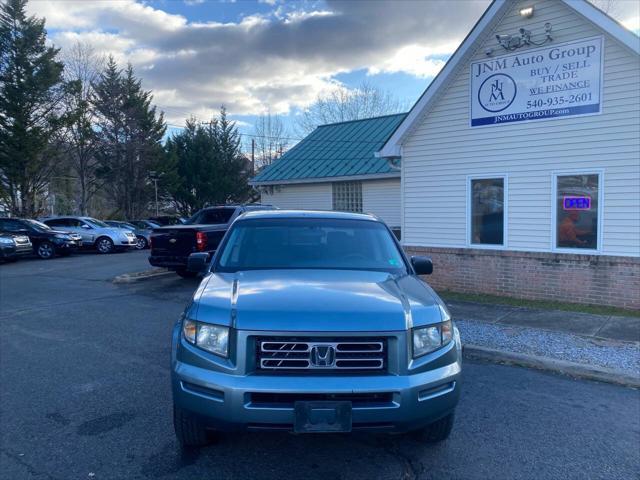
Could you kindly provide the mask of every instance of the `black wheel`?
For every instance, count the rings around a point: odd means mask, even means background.
[[[174,429],[177,438],[180,444],[184,447],[198,447],[207,445],[209,442],[209,437],[206,429],[198,420],[198,419],[188,412],[174,405],[173,411]]]
[[[39,244],[37,248],[36,252],[39,258],[44,259],[52,259],[55,255],[55,250],[54,245],[46,241]]]
[[[176,273],[183,278],[194,278],[198,275],[197,274],[196,272],[192,272],[188,270],[184,269],[179,269],[175,271],[177,272]]]
[[[137,236],[136,241],[136,249],[139,250],[147,249],[148,243],[145,237],[141,236]]]
[[[106,237],[100,237],[95,241],[96,248],[99,253],[104,254],[112,253],[114,250],[114,243],[110,238]]]
[[[454,412],[450,413],[450,414],[420,430],[414,432],[414,436],[421,441],[428,443],[437,443],[446,440],[449,436],[452,430],[454,422]]]

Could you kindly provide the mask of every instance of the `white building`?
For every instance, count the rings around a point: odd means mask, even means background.
[[[435,263],[434,286],[444,289],[617,306],[640,309],[640,39],[585,0],[538,0],[516,1],[495,0],[377,155],[401,164],[401,220],[403,244],[408,251],[431,255]]]
[[[405,114],[397,114],[367,119],[343,122],[320,126],[276,161],[262,170],[250,183],[261,191],[261,202],[285,209],[335,210],[372,213],[384,220],[394,231],[400,228],[400,171],[392,166],[384,159],[374,156],[404,118]]]

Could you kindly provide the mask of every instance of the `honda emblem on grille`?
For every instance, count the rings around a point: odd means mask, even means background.
[[[173,238],[172,238],[168,241],[171,243],[176,243],[177,241],[177,239]]]
[[[336,351],[334,346],[330,345],[314,345],[311,349],[311,365],[315,367],[334,367],[336,360]]]

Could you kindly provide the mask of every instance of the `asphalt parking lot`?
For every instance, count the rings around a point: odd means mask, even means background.
[[[448,441],[438,446],[423,445],[407,437],[356,435],[295,436],[291,434],[257,434],[233,435],[201,451],[181,452],[172,431],[169,371],[170,330],[198,283],[169,276],[132,284],[115,285],[110,281],[115,275],[147,269],[146,251],[104,256],[83,254],[48,261],[26,260],[0,267],[0,479],[127,479],[164,478],[197,479],[291,478],[320,479],[533,479],[636,478],[640,469],[640,392],[631,389],[571,379],[513,367],[467,362],[462,396],[453,433]]]

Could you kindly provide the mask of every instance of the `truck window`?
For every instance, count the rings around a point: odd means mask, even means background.
[[[199,212],[186,223],[188,224],[225,224],[229,222],[235,211],[235,208],[215,208],[213,209],[206,209]]]

